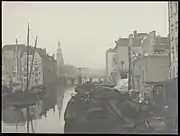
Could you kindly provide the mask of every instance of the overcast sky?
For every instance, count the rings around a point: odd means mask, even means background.
[[[58,45],[58,40],[60,41],[64,58],[66,64],[72,64],[78,66],[85,66],[95,68],[105,68],[105,51],[109,48],[114,48],[116,40],[120,37],[126,37],[135,30],[139,32],[148,32],[156,30],[158,35],[167,36],[168,32],[168,13],[167,2],[132,2],[106,3],[94,3],[86,2],[82,3],[68,2],[51,3],[51,2],[46,3],[34,2],[3,2],[2,7],[3,20],[2,21],[3,34],[2,36],[3,44],[11,44],[15,43],[17,37],[19,43],[26,43],[27,31],[27,24],[30,23],[30,43],[34,45],[35,37],[39,36],[38,43],[38,47],[46,48],[49,54],[55,53]]]

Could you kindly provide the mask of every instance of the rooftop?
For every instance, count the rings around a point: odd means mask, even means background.
[[[10,50],[16,50],[16,46],[18,49],[19,51],[20,49],[21,56],[25,51],[26,53],[27,47],[25,44],[10,44],[12,45],[7,45],[3,46],[2,52],[3,51]],[[42,58],[45,58],[46,56],[46,49],[36,48],[36,50]],[[29,55],[32,55],[34,50],[34,47],[30,46],[29,47]]]
[[[138,33],[137,36],[147,36],[149,34],[145,33]]]
[[[120,38],[117,42],[116,40],[116,45],[115,49],[119,46],[128,46],[129,44],[129,39],[127,38]],[[133,45],[131,46],[136,47],[140,47],[141,46],[141,42],[142,38],[138,39],[134,38],[136,39],[133,39]]]
[[[109,52],[114,52],[116,50],[114,49],[110,48],[106,51]]]
[[[16,48],[17,45],[19,48],[24,48],[25,46],[25,44],[12,44],[10,45],[5,45],[3,46],[3,50],[12,50]]]

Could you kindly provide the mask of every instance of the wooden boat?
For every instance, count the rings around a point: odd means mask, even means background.
[[[32,62],[30,68],[30,72],[28,72],[29,70],[29,57],[27,57],[27,74],[26,77],[28,77],[27,80],[27,86],[25,91],[17,89],[16,90],[10,93],[6,94],[3,95],[3,101],[5,104],[6,105],[11,105],[17,107],[28,107],[28,106],[36,104],[36,103],[39,99],[44,97],[46,93],[45,92],[45,86],[41,85],[34,86],[29,89],[29,82],[31,78],[33,66],[34,57],[36,49],[37,41],[37,37],[36,37],[34,49],[33,53],[33,57]],[[29,26],[28,24],[28,28],[27,43],[27,56],[29,55]]]
[[[31,90],[40,89],[43,91],[47,88],[45,86],[40,84],[41,85],[38,85],[34,86],[29,89],[31,92]]]
[[[37,95],[38,99],[42,99],[47,95],[46,88],[44,85],[39,85],[31,87],[28,91]]]
[[[8,104],[6,105],[11,105],[11,106],[24,108],[32,105],[36,104],[37,100],[38,100],[36,94],[35,94],[31,92],[15,92],[17,93],[12,93],[4,95],[3,98],[3,103]]]
[[[12,88],[9,87],[5,85],[3,85],[2,88],[3,95],[8,94],[13,92]]]
[[[9,105],[17,107],[22,107],[22,108],[36,104],[37,101],[43,98],[44,98],[44,97],[46,93],[44,90],[45,90],[45,87],[42,85],[38,85],[33,87],[27,91],[23,92],[23,90],[15,90],[13,93],[12,91],[8,93],[4,93],[3,96],[3,102],[4,104],[2,105]]]

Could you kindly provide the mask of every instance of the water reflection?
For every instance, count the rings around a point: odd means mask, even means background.
[[[29,119],[28,117],[29,123],[27,120],[27,112],[25,108],[15,108],[11,106],[7,106],[3,109],[2,113],[3,117],[2,128],[2,132],[15,133],[27,132],[26,126],[28,122],[30,126],[29,129],[29,133],[34,133],[32,132],[39,133],[43,132],[46,133],[50,133],[55,132],[55,133],[59,132],[63,132],[64,123],[63,112],[62,108],[64,107],[65,110],[66,105],[66,101],[69,101],[64,99],[64,95],[67,100],[67,92],[71,91],[71,89],[66,88],[62,87],[60,88],[58,87],[53,89],[49,90],[47,97],[46,97],[42,100],[38,101],[35,105],[31,106],[29,106]],[[65,91],[65,95],[64,92],[64,90]],[[70,90],[68,91],[65,90]]]

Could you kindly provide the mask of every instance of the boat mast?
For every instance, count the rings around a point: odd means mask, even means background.
[[[16,81],[17,79],[16,83],[18,80],[18,45],[17,45],[18,43],[18,39],[16,39]]]
[[[27,80],[26,87],[26,91],[28,91],[28,80],[29,66],[29,25],[28,23],[28,28],[27,41]]]
[[[128,90],[132,89],[131,88],[131,73],[132,75],[131,70],[132,65],[131,56],[131,47],[133,43],[133,36],[131,33],[129,36],[129,43],[128,50],[129,64],[129,70],[128,83]]]
[[[34,49],[33,54],[31,65],[30,72],[29,81],[31,82],[32,69],[33,67],[34,57],[36,49],[38,36],[36,36]]]
[[[28,78],[29,64],[29,24],[28,22],[28,27],[27,40],[27,80],[26,87],[26,91],[28,91]],[[29,133],[29,107],[26,108],[27,114],[27,133]]]

